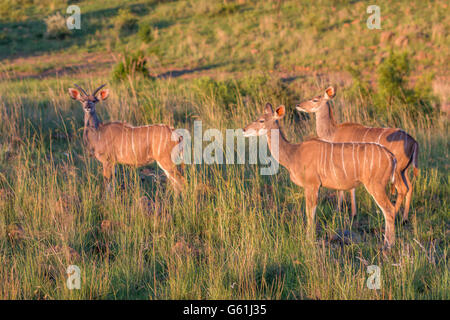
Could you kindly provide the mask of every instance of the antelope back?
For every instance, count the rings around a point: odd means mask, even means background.
[[[399,169],[404,169],[409,163],[414,151],[414,146],[417,142],[408,134],[402,130],[394,128],[371,128],[356,124],[346,124],[339,125],[339,126],[334,135],[332,141],[337,142],[365,142],[378,143],[386,148],[395,155],[398,162]]]
[[[320,178],[322,185],[329,188],[345,190],[352,188],[361,183],[369,183],[372,181],[379,181],[387,184],[392,177],[396,160],[392,153],[381,145],[370,143],[332,143],[317,139],[313,139],[302,144],[303,153],[307,159],[302,159],[301,163],[310,164],[314,164],[316,173]]]

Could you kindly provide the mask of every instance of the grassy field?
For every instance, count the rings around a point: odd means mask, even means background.
[[[92,1],[24,0],[15,2],[0,0],[0,299],[449,299],[448,238],[450,234],[449,203],[449,101],[450,21],[447,1],[380,1],[382,30],[366,28],[368,1],[248,1],[106,1],[101,5]],[[295,112],[294,104],[318,94],[331,83],[339,87],[332,107],[339,122],[352,121],[372,126],[399,127],[411,134],[420,144],[419,164],[421,171],[415,185],[409,224],[396,223],[397,241],[390,255],[384,258],[380,251],[383,242],[384,222],[382,213],[363,187],[357,189],[358,214],[352,222],[348,200],[345,212],[336,212],[336,192],[321,188],[317,213],[317,236],[314,245],[307,241],[303,190],[291,182],[284,167],[274,176],[260,176],[258,165],[185,165],[187,191],[177,198],[157,165],[137,169],[119,165],[116,169],[117,187],[112,195],[105,193],[99,162],[86,154],[82,146],[83,111],[79,103],[70,99],[67,89],[75,83],[91,89],[107,82],[112,97],[96,106],[103,121],[121,120],[136,125],[163,123],[192,130],[194,120],[202,120],[203,128],[238,129],[256,119],[266,102],[287,106],[287,115],[281,123],[289,140],[296,143],[315,135],[315,118]],[[58,11],[65,16],[69,3],[81,7],[81,29],[55,35],[49,34],[44,20]],[[81,290],[70,290],[66,286],[66,267],[77,264],[81,272]],[[381,289],[375,290],[366,288],[369,264],[381,267]],[[126,66],[136,56],[146,65]],[[342,233],[351,233],[352,239],[342,239]]]

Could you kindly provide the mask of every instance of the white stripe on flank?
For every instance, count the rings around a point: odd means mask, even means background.
[[[388,163],[390,161],[390,157],[388,151],[384,148],[382,149],[388,160]]]
[[[354,148],[355,144],[353,142],[352,145],[352,155],[354,170],[354,178],[356,179],[357,176],[356,171],[356,164],[354,150],[355,152]]]
[[[358,160],[358,172],[361,176],[360,164],[360,160],[359,155],[360,144],[357,144],[357,156],[356,156]]]
[[[360,141],[365,142],[365,138],[367,134],[370,130],[372,128],[367,128],[367,129],[364,135],[362,140]]]
[[[334,145],[335,144],[331,143],[331,156],[330,161],[333,171],[334,174],[336,178],[336,183],[339,180],[336,173],[335,168],[335,166],[333,162],[333,151]]]
[[[148,153],[149,143],[149,127],[147,127],[147,141],[146,148],[147,146],[147,151]]]
[[[372,171],[373,166],[374,154],[374,146],[372,146],[371,161],[370,170]]]
[[[133,157],[134,161],[138,160],[136,158],[136,154],[134,144],[134,129],[131,129],[131,141],[132,147]]]
[[[122,130],[121,139],[121,145],[120,149],[121,159],[123,159],[123,142],[124,136],[123,138],[124,134],[124,129]]]
[[[380,134],[378,138],[377,143],[380,144],[380,140],[382,135],[384,134],[384,129]]]
[[[125,144],[125,153],[128,154],[128,130],[126,131]]]
[[[379,161],[378,160],[379,164],[379,168],[381,168],[381,154],[380,148],[382,148],[381,146],[379,149],[378,147],[378,152],[379,156],[378,159]]]
[[[152,150],[156,150],[155,147],[155,140],[154,142],[155,138],[155,128],[152,132]],[[153,152],[154,153],[153,156],[154,157],[155,157],[158,155],[156,154]]]
[[[160,137],[158,147],[158,157],[160,154],[160,150],[162,142],[162,130],[160,130]]]
[[[322,142],[320,145],[321,156],[320,165],[320,170],[322,173],[323,176],[324,174],[324,167],[323,169],[324,164],[323,159],[324,161],[323,156],[324,150],[323,152],[324,145]]]
[[[142,148],[142,144],[141,133],[140,135],[141,130],[139,130],[139,136],[138,140],[139,142],[138,153],[139,153],[140,151],[141,155],[138,154],[139,160],[140,159],[142,158],[140,156],[144,155],[141,153],[143,152]]]
[[[366,144],[362,146],[364,147],[364,152],[363,161],[364,159],[363,166],[363,174],[365,173],[366,159],[366,153],[367,147],[368,145]]]
[[[341,148],[342,164],[344,172],[345,178],[347,178],[346,167],[345,169],[344,154],[344,143],[343,145],[342,143]]]

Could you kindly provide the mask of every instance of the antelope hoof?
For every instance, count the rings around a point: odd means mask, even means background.
[[[402,225],[404,226],[409,224],[409,222],[408,218],[403,218],[402,221]]]

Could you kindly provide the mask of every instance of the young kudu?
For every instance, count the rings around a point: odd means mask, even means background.
[[[144,166],[156,160],[174,186],[177,192],[181,191],[184,182],[183,178],[179,173],[175,164],[172,160],[172,151],[182,153],[181,145],[182,137],[176,133],[173,129],[166,125],[151,125],[135,127],[119,122],[102,123],[96,113],[95,106],[100,101],[106,100],[109,95],[109,89],[102,89],[105,85],[100,86],[93,94],[89,95],[80,86],[74,85],[79,89],[69,88],[69,94],[71,98],[81,102],[85,113],[83,139],[84,143],[87,148],[89,153],[102,163],[103,167],[103,175],[107,183],[114,174],[114,167],[116,163],[137,166]]]
[[[412,163],[413,168],[414,178],[418,175],[418,143],[411,136],[401,129],[389,128],[378,128],[368,127],[355,123],[336,123],[329,102],[336,94],[336,88],[330,87],[325,90],[324,96],[319,96],[301,103],[296,106],[296,110],[311,113],[315,113],[316,119],[316,130],[319,138],[331,142],[368,142],[381,144],[393,153],[397,160],[397,168],[396,179],[400,178],[405,180],[405,184],[397,184],[397,198],[395,207],[395,211],[398,212],[406,193],[406,198],[403,215],[403,222],[408,221],[408,215],[412,194],[412,184],[407,173],[408,168]],[[356,208],[355,189],[352,189],[352,216],[356,215]],[[343,196],[343,192],[340,193],[338,208],[340,208]]]
[[[339,190],[348,190],[354,188],[362,183],[374,199],[384,214],[385,222],[385,247],[389,248],[395,241],[395,232],[394,225],[395,211],[386,193],[385,187],[392,179],[395,185],[404,183],[394,177],[396,165],[396,160],[393,154],[381,145],[373,143],[333,143],[317,139],[313,139],[297,144],[292,144],[286,140],[278,122],[285,114],[285,106],[279,106],[274,112],[271,105],[267,104],[262,115],[255,121],[243,128],[244,136],[254,136],[267,135],[269,149],[273,155],[279,154],[277,161],[289,171],[291,179],[294,183],[304,188],[305,192],[308,233],[311,237],[314,233],[314,218],[317,204],[319,187],[324,187]],[[274,152],[274,148],[278,148],[278,152]]]

